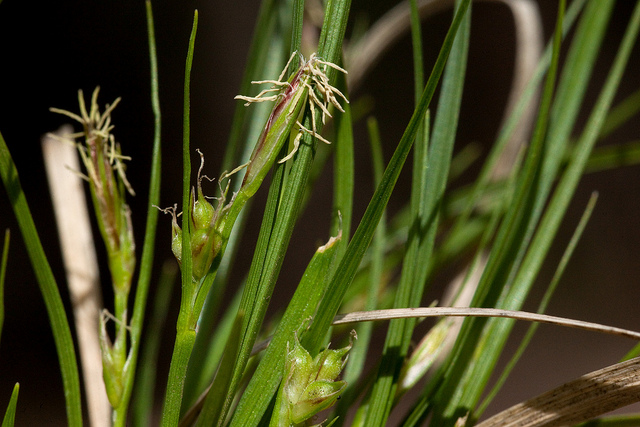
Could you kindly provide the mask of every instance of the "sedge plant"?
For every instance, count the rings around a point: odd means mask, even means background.
[[[81,90],[78,111],[51,109],[80,124],[81,130],[59,139],[76,148],[84,166],[74,174],[86,181],[113,292],[93,330],[100,345],[102,377],[82,379],[102,383],[111,413],[107,421],[88,415],[94,425],[150,425],[154,414],[162,426],[280,426],[331,425],[376,426],[566,425],[586,422],[637,400],[640,344],[602,369],[485,420],[484,412],[499,391],[541,322],[640,339],[638,332],[543,314],[597,203],[593,195],[535,314],[524,311],[581,177],[590,172],[639,162],[637,141],[599,149],[595,143],[638,115],[640,100],[637,91],[616,106],[614,102],[640,29],[640,2],[636,2],[603,84],[584,124],[578,118],[615,4],[613,0],[558,1],[553,31],[547,46],[529,51],[532,40],[519,40],[517,46],[535,59],[517,79],[498,137],[483,157],[471,146],[455,151],[468,64],[473,4],[470,0],[401,3],[370,25],[350,31],[351,1],[326,0],[320,15],[314,2],[262,0],[221,170],[212,172],[204,154],[191,145],[191,74],[198,51],[199,12],[195,10],[189,41],[185,40],[181,201],[161,209],[161,137],[160,88],[151,0],[146,5],[154,136],[145,230],[138,242],[127,198],[136,194],[126,175],[128,163],[126,135],[117,135],[115,113],[119,100],[103,105],[96,88],[88,106]],[[30,212],[7,142],[0,136],[0,173],[40,287],[56,346],[63,382],[68,426],[83,425],[79,369],[69,317]],[[383,51],[403,32],[411,33],[414,89],[412,114],[386,163],[381,133],[393,111],[373,111],[366,99],[350,96]],[[269,305],[281,291],[278,280],[296,228],[304,227],[303,213],[332,157],[333,204],[324,241],[309,260],[291,298],[268,318]],[[250,265],[239,280],[231,273],[254,197],[262,191],[266,198]],[[421,18],[435,11],[433,4],[453,11],[434,63],[425,69]],[[170,311],[171,286],[181,288],[165,391],[154,390],[165,370],[157,368],[161,331]],[[354,210],[356,158],[370,158],[375,177],[368,203],[360,218]],[[407,160],[411,162],[409,198],[392,212],[388,209]],[[424,298],[447,269],[459,270],[436,307]],[[534,322],[514,355],[505,351],[516,318]],[[156,252],[158,220],[171,222],[170,248],[174,259],[160,267],[170,254]],[[21,404],[17,384],[8,402],[2,426],[19,424]],[[9,246],[7,232],[0,269],[0,333],[5,320],[3,296]],[[534,19],[532,1],[521,7],[505,0],[517,21]],[[601,417],[603,425],[640,424],[640,414],[621,418]],[[475,163],[478,176],[469,185],[453,185]],[[371,149],[361,154],[357,138],[367,138]],[[426,332],[419,319],[439,317]],[[217,175],[214,195],[203,187]],[[192,168],[191,156],[200,154],[199,168]],[[498,362],[501,357],[513,357],[504,369]],[[366,137],[356,130],[366,122]]]

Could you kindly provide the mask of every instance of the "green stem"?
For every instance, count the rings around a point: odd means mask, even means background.
[[[165,427],[176,426],[179,421],[183,390],[189,360],[195,341],[196,334],[195,330],[187,329],[179,329],[177,334],[171,362],[166,393],[161,426]],[[178,322],[179,325],[186,323],[189,319],[182,319],[189,314],[181,311]]]
[[[192,280],[192,263],[190,227],[189,214],[184,214],[182,224],[182,290],[181,303],[177,326],[177,334],[172,357],[162,417],[162,426],[176,426],[179,420],[184,384],[190,356],[194,346],[196,333],[194,328],[189,327],[190,320],[193,316],[193,296],[197,286]],[[190,199],[190,172],[191,167],[190,156],[190,78],[198,19],[198,11],[195,9],[192,29],[190,37],[185,69],[184,94],[183,131],[183,210],[189,213]]]
[[[151,162],[151,171],[146,228],[134,305],[129,331],[130,335],[130,349],[124,372],[124,389],[121,404],[113,413],[114,426],[125,426],[130,398],[132,393],[139,349],[140,340],[153,263],[158,210],[155,206],[159,205],[161,161],[160,139],[161,131],[161,117],[159,99],[157,61],[153,18],[151,2],[146,0],[146,7],[151,73],[151,88],[152,98],[151,102],[154,115],[154,135],[153,150]]]

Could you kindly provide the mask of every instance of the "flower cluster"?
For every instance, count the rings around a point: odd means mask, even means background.
[[[299,55],[301,64],[298,69],[287,81],[282,81],[290,64],[298,54],[294,52],[278,79],[251,82],[258,84],[271,83],[274,87],[262,91],[254,97],[236,96],[249,104],[255,102],[274,101],[275,104],[248,162],[221,176],[219,183],[242,169],[247,168],[239,190],[226,203],[226,197],[229,184],[222,191],[215,209],[202,193],[201,185],[203,162],[198,173],[197,197],[193,190],[188,211],[191,233],[192,275],[194,282],[198,282],[208,273],[216,258],[222,256],[225,247],[236,219],[248,199],[255,194],[274,163],[283,145],[297,126],[298,133],[294,140],[294,149],[279,162],[292,158],[298,147],[302,132],[306,132],[325,142],[330,143],[316,132],[315,121],[316,113],[319,109],[323,123],[330,114],[330,105],[342,111],[338,98],[348,102],[343,94],[336,88],[331,85],[326,74],[327,66],[345,73],[344,69],[332,63],[320,59],[313,53],[307,62]],[[182,233],[177,221],[177,206],[164,210],[173,213],[172,240],[172,251],[180,263],[182,256]],[[309,105],[312,117],[312,130],[305,128],[298,120],[306,105]]]
[[[113,408],[117,408],[121,403],[127,367],[127,334],[128,330],[127,307],[128,299],[136,263],[135,244],[131,219],[131,212],[125,200],[126,193],[135,194],[125,174],[124,160],[131,159],[122,155],[119,145],[112,134],[111,113],[120,101],[119,97],[101,113],[97,102],[99,87],[93,91],[89,112],[86,107],[83,92],[79,90],[80,115],[64,110],[52,108],[50,110],[67,116],[82,124],[83,130],[70,136],[77,148],[86,170],[86,175],[78,172],[89,184],[91,195],[99,229],[106,248],[114,295],[114,315],[104,309],[100,322],[100,339],[103,367],[103,376],[109,400]],[[110,319],[115,323],[115,340],[112,342],[107,333],[106,324]],[[76,143],[76,138],[85,140]]]
[[[345,381],[336,380],[342,371],[347,361],[349,352],[353,344],[352,340],[346,347],[333,350],[328,348],[319,353],[316,357],[312,358],[308,351],[301,345],[296,334],[293,348],[287,352],[284,375],[279,394],[279,406],[272,416],[278,420],[276,425],[286,427],[303,423],[321,411],[331,407],[336,401],[346,385]],[[352,339],[357,335],[352,330]]]
[[[197,189],[191,192],[189,212],[189,222],[191,234],[192,276],[194,282],[200,281],[208,272],[215,258],[220,254],[224,242],[220,227],[223,217],[233,201],[225,206],[224,202],[228,187],[223,191],[215,208],[204,195],[202,189],[202,180],[207,177],[201,174],[204,164],[204,156],[198,151],[201,157],[201,164],[198,172]],[[177,221],[176,206],[164,210],[173,213],[172,230],[172,251],[178,262],[182,263],[182,231]]]

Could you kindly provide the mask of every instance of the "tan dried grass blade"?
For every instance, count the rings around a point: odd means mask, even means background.
[[[510,408],[475,426],[477,427],[512,426],[524,427],[531,426],[546,427],[570,425],[589,420],[603,414],[636,402],[640,399],[640,358],[635,358],[587,374],[577,379]]]
[[[59,139],[47,134],[42,140],[43,153],[58,230],[69,291],[72,302],[89,415],[90,425],[94,427],[109,426],[111,410],[102,379],[102,362],[98,334],[99,310],[102,304],[100,294],[97,261],[82,181],[77,172],[80,168],[76,146],[71,143],[66,143],[61,140],[69,137],[73,129],[68,125],[63,127],[55,134]]]

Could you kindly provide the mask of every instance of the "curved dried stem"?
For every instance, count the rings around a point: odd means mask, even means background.
[[[619,408],[637,402],[640,391],[640,358],[635,358],[628,361],[612,365],[589,373],[529,400],[518,404],[476,425],[476,427],[491,427],[495,426],[510,427],[516,427],[543,426],[548,427],[570,425],[585,421]]]
[[[334,325],[357,322],[403,318],[417,318],[451,316],[464,317],[497,317],[551,324],[597,332],[640,340],[640,332],[589,322],[548,315],[527,312],[488,308],[436,307],[421,307],[417,308],[392,309],[354,312],[335,316]]]

